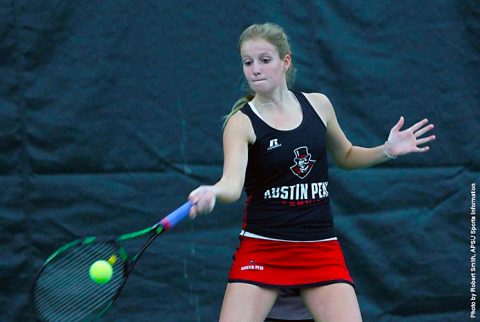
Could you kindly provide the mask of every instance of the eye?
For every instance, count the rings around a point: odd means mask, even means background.
[[[269,57],[265,58],[262,58],[261,61],[262,63],[267,64],[271,61],[271,58],[267,58]]]
[[[245,66],[249,66],[253,63],[250,61],[244,61],[243,64]]]

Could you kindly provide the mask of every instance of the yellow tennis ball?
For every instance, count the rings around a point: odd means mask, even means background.
[[[100,284],[104,284],[110,281],[112,277],[113,273],[113,269],[111,264],[108,262],[104,260],[98,260],[91,265],[89,271],[89,275],[90,277],[95,283]]]

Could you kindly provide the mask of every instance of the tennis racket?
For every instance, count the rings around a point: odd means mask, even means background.
[[[136,263],[151,243],[163,232],[172,228],[187,216],[192,204],[187,202],[151,227],[125,234],[113,239],[104,239],[96,237],[89,237],[75,240],[61,247],[48,257],[36,276],[32,289],[32,300],[38,317],[43,321],[56,322],[92,321],[105,314],[118,297],[122,290],[128,277],[134,268]],[[113,272],[111,279],[103,284],[96,283],[89,277],[89,270],[92,264],[100,260],[105,260],[111,265]],[[134,256],[130,258],[121,243],[141,236],[149,236],[146,242]]]

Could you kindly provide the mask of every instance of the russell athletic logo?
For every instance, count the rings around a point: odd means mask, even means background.
[[[267,151],[269,151],[276,148],[281,147],[282,145],[278,143],[278,139],[275,138],[275,139],[270,140],[269,147],[268,146]]]
[[[310,172],[314,165],[316,161],[311,159],[311,155],[308,151],[308,147],[304,146],[295,149],[294,152],[295,156],[294,160],[295,164],[289,168],[295,175],[301,179],[304,179]]]

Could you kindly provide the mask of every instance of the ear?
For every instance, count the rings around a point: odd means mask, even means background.
[[[290,52],[288,55],[287,53],[283,59],[283,69],[284,71],[288,71],[288,70],[291,66],[291,57]]]

